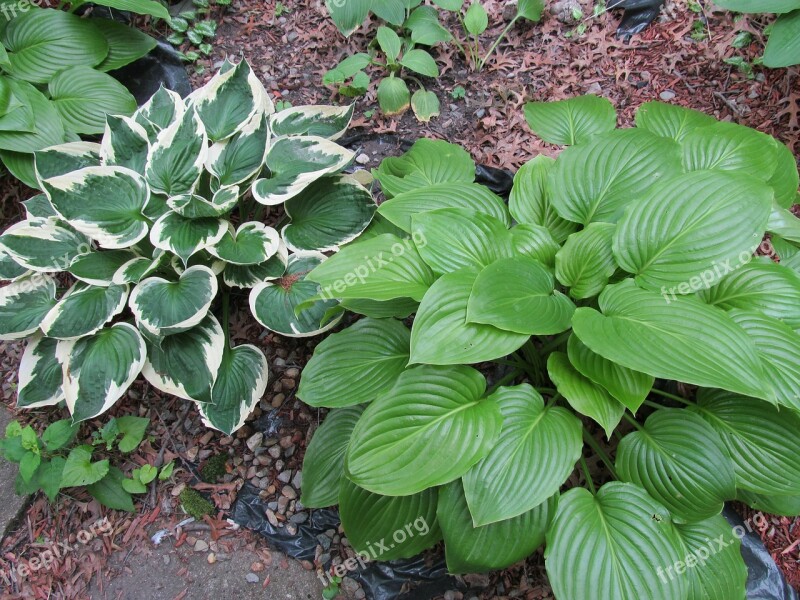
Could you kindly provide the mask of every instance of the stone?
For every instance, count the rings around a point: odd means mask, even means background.
[[[281,494],[287,498],[291,500],[297,498],[297,492],[290,486],[284,486],[281,491]]]
[[[253,451],[260,446],[263,440],[263,433],[257,432],[247,439],[246,444],[249,449]]]
[[[660,99],[666,102],[669,101],[673,100],[676,96],[675,92],[674,92],[670,90],[665,90],[659,95]]]
[[[260,580],[259,576],[254,573],[248,573],[246,576],[246,581],[249,583],[254,584],[259,582]]]

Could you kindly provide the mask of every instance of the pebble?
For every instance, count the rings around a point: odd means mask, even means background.
[[[665,101],[669,101],[675,98],[676,96],[675,92],[674,92],[670,90],[666,90],[662,92],[661,92],[660,96],[661,100]]]
[[[293,523],[286,523],[285,526],[286,532],[290,535],[295,535],[297,532],[297,525]]]
[[[277,479],[283,483],[288,484],[291,480],[291,471],[284,471],[277,476]]]
[[[266,509],[266,516],[268,520],[268,521],[273,527],[277,527],[278,525],[278,521],[276,515],[274,511],[270,509]]]
[[[215,564],[217,560],[217,557],[215,553],[211,553],[207,556],[207,560],[208,564]]]
[[[329,563],[331,559],[331,555],[329,553],[325,553],[319,556],[319,563],[323,565]]]
[[[208,543],[202,540],[197,540],[197,541],[194,545],[194,551],[197,552],[204,552],[208,551],[209,547]]]
[[[288,486],[284,486],[281,491],[281,494],[287,498],[291,500],[297,498],[297,493],[292,487]]]
[[[289,500],[286,496],[282,496],[278,498],[278,512],[283,515],[286,511],[287,506],[288,507]]]
[[[290,522],[297,524],[304,523],[308,518],[308,514],[304,512],[298,512],[290,517]]]
[[[246,444],[249,449],[253,451],[260,446],[262,442],[264,437],[262,432],[257,432],[247,439]]]
[[[285,371],[285,376],[293,379],[297,379],[300,374],[300,370],[296,367],[292,367]],[[368,159],[361,164],[365,164],[369,160],[369,156],[363,154],[356,158],[357,163],[362,155]]]
[[[357,156],[355,160],[358,164],[365,165],[370,162],[370,157],[366,154],[362,153]]]
[[[248,573],[246,576],[246,581],[249,583],[254,584],[259,582],[260,580],[259,576],[254,573]]]
[[[602,93],[602,89],[601,85],[597,82],[594,82],[587,88],[586,93],[588,94],[599,95]]]
[[[185,489],[186,485],[185,483],[181,483],[177,485],[172,489],[171,494],[174,498],[180,495],[184,489]]]
[[[302,471],[297,471],[291,481],[293,487],[299,490],[302,486]]]
[[[329,550],[331,546],[331,538],[323,534],[320,534],[316,536],[323,550]]]
[[[276,446],[273,446],[268,449],[268,453],[271,457],[275,459],[279,458],[281,453],[281,449],[279,446],[275,445]]]
[[[291,43],[295,41],[298,37],[298,33],[295,31],[291,31],[287,33],[287,41]]]
[[[280,447],[285,449],[288,448],[293,445],[292,438],[292,436],[285,436],[281,438],[279,443]]]

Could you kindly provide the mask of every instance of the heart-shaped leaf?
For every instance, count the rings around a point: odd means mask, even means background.
[[[771,29],[764,55],[764,65],[771,68],[789,67],[800,63],[800,44],[797,33],[800,22],[800,9],[780,16]]]
[[[54,339],[41,336],[36,336],[29,341],[21,358],[18,376],[19,380],[17,402],[18,407],[33,408],[55,405],[65,398],[62,386],[63,378],[62,367],[56,356],[58,341]]]
[[[174,196],[193,192],[202,172],[208,156],[208,137],[203,123],[195,110],[190,108],[171,124],[159,132],[148,156],[146,167],[146,178],[151,190],[169,196]]]
[[[111,285],[104,287],[90,286],[80,283],[74,286],[47,314],[40,324],[40,328],[46,336],[58,339],[73,339],[87,335],[93,334],[124,309],[128,296],[128,286]]]
[[[687,134],[695,129],[713,124],[717,122],[714,118],[704,113],[679,106],[656,101],[650,101],[641,105],[636,114],[636,126],[662,137],[671,138],[679,142],[683,140]]]
[[[684,168],[688,171],[706,170],[725,171],[734,171],[743,176],[748,176],[763,181],[768,181],[775,172],[777,161],[777,143],[773,138],[752,128],[729,122],[716,122],[701,129],[696,129],[688,133],[681,142]]]
[[[94,286],[107,287],[113,283],[114,276],[121,267],[130,261],[141,258],[134,252],[130,250],[110,250],[101,252],[91,252],[78,256],[72,261],[67,270],[77,279],[83,282]]]
[[[255,265],[265,262],[278,251],[279,243],[279,233],[271,227],[266,226],[262,223],[253,221],[241,224],[235,232],[229,231],[218,241],[213,245],[208,247],[209,253],[228,263],[239,265]]]
[[[268,120],[265,113],[259,111],[244,125],[240,131],[227,140],[212,145],[209,151],[206,167],[220,182],[224,186],[241,184],[259,173],[263,165],[269,146],[269,136]]]
[[[109,461],[107,460],[92,462],[92,447],[88,445],[84,445],[73,448],[70,452],[63,467],[60,487],[75,487],[94,484],[104,478],[109,470]]]
[[[150,232],[150,241],[156,247],[176,254],[185,264],[194,254],[219,242],[228,231],[228,222],[222,219],[212,218],[202,218],[190,219],[170,211],[165,214],[154,223]]]
[[[86,238],[73,230],[58,224],[55,220],[36,218],[18,222],[7,228],[0,238],[0,248],[18,264],[28,269],[41,272],[57,272],[66,270],[77,257],[90,251],[90,247]]]
[[[607,99],[592,95],[587,95],[554,102],[529,102],[525,104],[524,110],[526,121],[535,134],[547,142],[560,145],[572,145],[585,142],[595,135],[611,131],[616,127],[616,112],[613,106]]]
[[[46,275],[37,273],[21,279],[0,288],[0,339],[5,340],[22,339],[35,332],[44,318],[56,303],[56,281]]]

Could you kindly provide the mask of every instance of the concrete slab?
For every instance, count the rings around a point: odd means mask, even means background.
[[[9,528],[16,520],[20,512],[27,503],[28,498],[19,496],[14,493],[14,482],[18,471],[17,466],[0,457],[0,540],[5,536]],[[12,412],[0,403],[0,435],[4,434],[7,424],[14,419]]]

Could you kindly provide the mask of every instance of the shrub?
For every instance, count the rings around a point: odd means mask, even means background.
[[[769,135],[656,101],[640,107],[635,128],[616,130],[616,112],[605,99],[588,97],[526,106],[530,127],[548,143],[571,145],[555,160],[539,155],[517,172],[508,204],[474,181],[476,167],[465,150],[444,142],[420,139],[405,156],[385,159],[375,173],[388,200],[379,206],[376,226],[306,276],[364,319],[322,341],[302,375],[297,397],[313,406],[333,409],[312,439],[304,463],[303,504],[313,508],[339,503],[344,528],[354,548],[382,560],[411,556],[444,538],[448,570],[457,573],[505,568],[545,544],[546,569],[557,598],[562,600],[744,598],[746,573],[735,537],[720,514],[724,501],[738,498],[752,505],[795,510],[800,492],[800,415],[800,274],[791,268],[754,255],[766,231],[796,254],[800,222],[786,209],[795,202],[799,175],[791,152]],[[691,398],[675,392],[673,381],[700,387]],[[595,435],[604,434],[617,455],[614,461]],[[407,526],[419,518],[428,523],[424,534]],[[709,539],[722,539],[725,546],[704,551]],[[692,555],[695,568],[675,567]],[[411,327],[401,320],[415,312]]]
[[[0,238],[3,277],[14,281],[0,290],[0,339],[29,339],[20,367],[18,405],[25,408],[51,405],[65,400],[75,422],[101,415],[122,396],[140,372],[158,390],[197,402],[206,424],[229,433],[240,427],[264,392],[269,372],[264,354],[253,345],[230,346],[231,302],[248,295],[253,316],[271,331],[290,336],[311,336],[333,326],[342,315],[335,301],[315,301],[300,317],[293,308],[318,292],[316,284],[305,280],[305,274],[326,259],[324,254],[356,236],[369,224],[376,207],[369,191],[342,171],[354,154],[329,140],[344,133],[352,113],[352,107],[304,106],[273,114],[273,104],[246,62],[228,66],[185,101],[163,88],[131,117],[109,117],[102,144],[68,143],[36,153],[36,172],[44,193],[26,202],[27,219],[8,228]],[[282,204],[285,210],[280,232],[261,222],[265,210]]]

